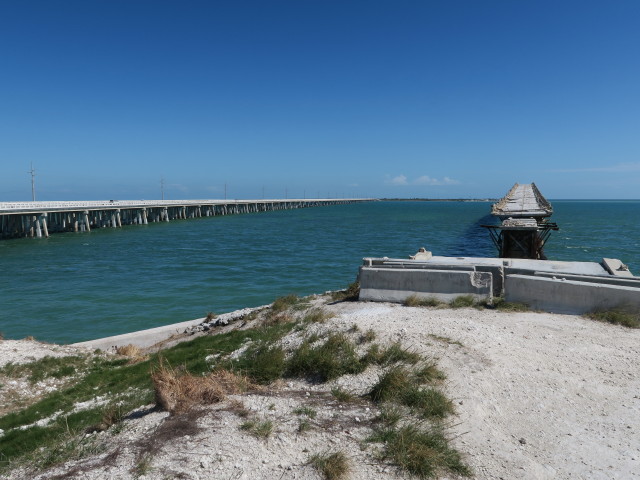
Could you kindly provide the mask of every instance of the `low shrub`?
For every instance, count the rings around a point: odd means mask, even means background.
[[[470,476],[472,472],[463,462],[460,454],[449,446],[449,442],[440,426],[434,426],[426,428],[422,426],[407,425],[399,428],[393,427],[387,427],[377,430],[369,440],[375,442],[381,442],[385,444],[383,456],[397,465],[402,469],[420,478],[436,478],[443,471],[466,476]]]
[[[337,451],[339,452],[316,454],[310,458],[309,463],[321,473],[326,480],[340,480],[346,478],[350,470],[350,464],[347,456],[343,452]]]
[[[464,295],[454,298],[449,304],[450,307],[455,309],[458,308],[462,308],[473,307],[475,304],[475,298],[471,295]]]
[[[249,381],[227,370],[221,369],[213,372],[206,376],[195,376],[183,370],[181,371],[173,368],[165,362],[161,360],[158,366],[153,370],[151,375],[153,383],[156,403],[160,408],[173,414],[186,412],[195,406],[217,403],[223,400],[227,394],[239,393],[247,390],[249,386]]]
[[[424,418],[444,418],[454,412],[453,404],[445,395],[435,388],[422,388],[418,377],[412,372],[403,367],[394,367],[382,374],[377,382],[372,388],[368,395],[376,403],[392,402],[409,407],[418,415]]]
[[[445,304],[444,302],[434,297],[422,298],[414,294],[406,298],[403,303],[405,306],[412,307],[437,307]]]
[[[249,420],[244,422],[240,425],[240,429],[247,431],[257,438],[268,438],[273,431],[273,422],[268,420],[264,421],[260,421],[253,419],[255,420]]]
[[[354,344],[343,334],[331,334],[324,344],[313,347],[307,340],[296,350],[286,364],[286,374],[290,376],[307,377],[317,381],[324,382],[346,374],[354,374],[362,372],[367,365],[358,358]]]
[[[630,328],[640,328],[640,312],[633,312],[620,309],[616,309],[614,310],[594,312],[586,315],[587,317],[598,321],[624,326]]]
[[[359,299],[360,289],[360,285],[358,281],[352,283],[344,290],[337,291],[332,293],[332,301],[356,301]]]

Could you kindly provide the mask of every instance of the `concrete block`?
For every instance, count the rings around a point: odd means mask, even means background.
[[[640,288],[599,283],[591,283],[572,280],[555,279],[538,276],[533,276],[512,274],[505,277],[505,299],[509,302],[527,303],[531,308],[555,313],[576,314],[582,314],[597,311],[621,308],[640,309]]]
[[[633,277],[633,275],[630,271],[627,265],[623,264],[619,259],[602,258],[602,264],[606,270],[610,273],[615,276],[624,277]]]
[[[360,290],[360,300],[402,302],[411,295],[416,295],[421,298],[435,298],[448,302],[461,295],[471,295],[478,299],[490,299],[493,293],[492,284],[492,275],[488,272],[415,269],[393,269],[362,266],[359,274]]]

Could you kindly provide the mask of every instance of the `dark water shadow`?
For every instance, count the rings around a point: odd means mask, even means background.
[[[447,254],[449,256],[464,257],[497,257],[497,251],[491,239],[488,229],[481,226],[484,225],[498,224],[495,216],[488,214],[483,216],[467,227],[463,234],[457,239],[456,243],[452,245]]]

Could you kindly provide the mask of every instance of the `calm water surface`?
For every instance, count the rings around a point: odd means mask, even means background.
[[[268,303],[279,296],[291,293],[303,295],[341,288],[354,281],[363,256],[407,257],[423,245],[437,256],[496,256],[487,231],[479,225],[495,222],[489,214],[490,203],[428,202],[375,202],[370,203],[197,219],[94,231],[84,234],[58,234],[47,238],[0,241],[0,330],[8,338],[21,338],[28,335],[51,342],[72,342],[111,335],[198,318],[211,311],[219,313]],[[553,233],[546,249],[549,259],[599,261],[603,257],[619,258],[630,266],[633,273],[640,274],[640,201],[554,201],[554,219],[562,230]]]

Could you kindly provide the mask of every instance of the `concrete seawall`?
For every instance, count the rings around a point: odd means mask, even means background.
[[[640,311],[640,277],[633,277],[626,268],[612,269],[611,264],[625,267],[619,260],[605,259],[600,263],[590,262],[571,262],[539,260],[462,257],[432,257],[427,260],[412,260],[381,258],[365,258],[359,272],[361,300],[402,302],[412,295],[422,298],[434,298],[447,302],[458,296],[470,295],[478,299],[490,300],[494,297],[503,296],[507,301],[527,304],[534,309],[557,313],[580,314],[602,310],[625,309]]]

